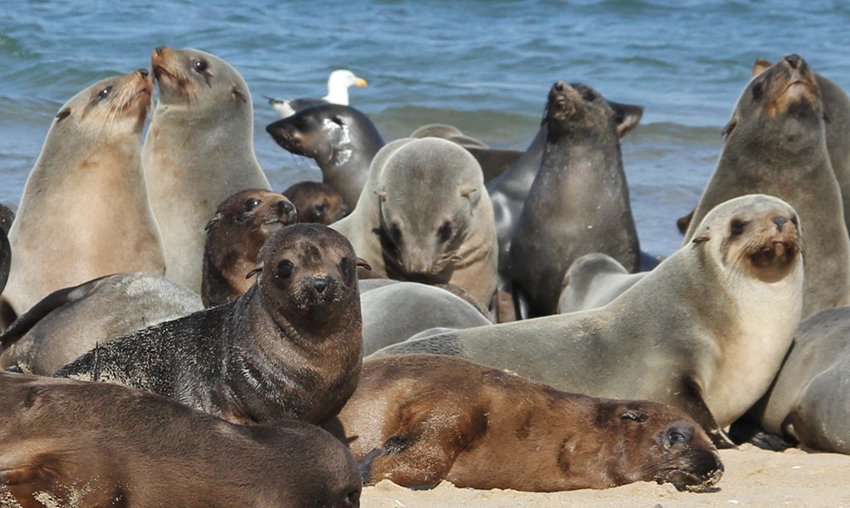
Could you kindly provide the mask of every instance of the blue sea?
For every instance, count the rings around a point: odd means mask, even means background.
[[[674,219],[692,210],[714,167],[723,141],[720,134],[757,58],[774,61],[789,53],[800,53],[814,69],[850,90],[850,64],[845,35],[850,22],[850,6],[840,1],[756,1],[618,0],[596,1],[375,0],[365,1],[210,0],[191,2],[70,0],[66,1],[7,1],[0,22],[0,202],[17,205],[55,113],[70,97],[97,80],[149,66],[151,50],[160,45],[203,49],[224,58],[244,76],[254,97],[256,153],[276,191],[303,179],[319,180],[322,176],[312,161],[289,154],[277,146],[263,129],[278,117],[262,97],[319,97],[326,93],[326,78],[333,69],[348,68],[370,82],[367,88],[351,90],[351,104],[370,116],[387,141],[405,136],[426,123],[450,123],[493,147],[524,149],[536,134],[550,85],[557,80],[587,83],[612,100],[646,106],[640,126],[623,140],[624,163],[642,247],[653,254],[668,255],[682,243]]]

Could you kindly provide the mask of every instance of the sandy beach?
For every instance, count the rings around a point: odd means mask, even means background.
[[[486,508],[529,507],[644,508],[726,507],[850,507],[850,456],[830,453],[810,452],[795,448],[780,453],[761,450],[750,445],[744,445],[737,450],[720,451],[725,468],[724,476],[712,492],[702,493],[679,492],[670,484],[659,485],[647,482],[641,482],[605,490],[585,490],[551,493],[531,493],[508,490],[486,490],[458,489],[446,481],[430,491],[415,491],[401,487],[385,480],[374,486],[364,488],[361,503],[362,508],[424,508],[441,507]]]

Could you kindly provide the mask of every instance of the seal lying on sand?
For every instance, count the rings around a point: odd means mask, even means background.
[[[336,508],[358,507],[361,485],[356,463],[344,446],[323,430],[301,422],[283,421],[261,426],[237,426],[159,396],[118,386],[29,376],[0,372],[0,501],[0,505],[27,508],[61,507],[90,508],[116,506],[131,508],[170,506],[185,508],[229,508],[237,506]]]
[[[229,303],[109,341],[59,370],[55,376],[122,384],[172,397],[183,403],[235,422],[265,422],[286,417],[319,424],[334,416],[342,407],[356,386],[361,362],[361,317],[356,274],[358,261],[348,240],[324,225],[296,224],[274,234],[262,249],[259,257],[263,267],[256,282],[246,294]]]
[[[234,194],[219,204],[215,214],[206,226],[207,236],[204,250],[202,286],[202,298],[206,307],[223,304],[245,293],[254,282],[246,275],[256,268],[260,250],[268,238],[275,232],[297,221],[297,212],[293,204],[283,195],[261,189],[252,189]]]
[[[53,291],[114,273],[144,271],[157,274],[164,274],[165,264],[160,234],[148,201],[145,179],[142,171],[140,142],[151,99],[152,81],[146,70],[141,69],[128,75],[101,80],[74,96],[59,110],[51,126],[40,155],[28,178],[17,214],[8,235],[13,253],[8,283],[3,297],[12,312],[3,315],[20,315]]]
[[[213,215],[218,204],[235,193],[247,189],[271,189],[254,153],[253,136],[253,109],[249,89],[241,75],[227,63],[211,54],[192,49],[175,50],[158,46],[151,55],[151,65],[159,87],[159,99],[144,143],[143,164],[150,195],[150,203],[161,230],[167,269],[166,276],[200,294],[205,236],[204,227]]]
[[[682,409],[702,425],[717,445],[724,443],[721,429],[743,414],[768,388],[788,348],[801,315],[803,270],[799,216],[789,204],[773,196],[751,195],[724,202],[709,213],[696,231],[694,238],[614,301],[601,309],[458,331],[390,346],[371,356],[417,352],[450,354],[511,371],[562,390],[600,397],[655,400]]]
[[[700,426],[680,410],[654,402],[601,399],[561,392],[501,370],[496,370],[458,358],[436,355],[399,355],[365,362],[359,387],[339,416],[350,448],[373,484],[385,478],[407,487],[434,484],[445,479],[461,487],[548,491],[611,487],[637,481],[671,482],[680,490],[704,491],[721,479],[723,468],[716,449]]]

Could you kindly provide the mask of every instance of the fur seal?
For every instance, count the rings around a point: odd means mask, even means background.
[[[251,189],[234,194],[221,202],[206,227],[207,235],[204,252],[202,271],[202,297],[205,308],[223,304],[245,293],[253,283],[246,275],[256,268],[260,250],[268,238],[275,232],[298,221],[296,207],[283,195],[261,189]]]
[[[404,341],[420,331],[436,327],[446,327],[456,329],[462,329],[493,324],[477,308],[463,299],[441,288],[412,282],[395,282],[361,294],[360,298],[363,323],[363,356],[368,355],[386,346]],[[404,315],[403,320],[397,317]],[[416,312],[408,312],[416,308]]]
[[[367,86],[367,81],[355,75],[350,70],[340,69],[332,72],[328,79],[328,94],[320,99],[311,99],[307,98],[297,99],[280,99],[268,98],[270,104],[282,118],[286,118],[305,108],[318,105],[329,104],[349,105],[349,94],[348,89],[353,86],[363,87]]]
[[[361,317],[356,274],[358,261],[350,244],[341,235],[325,226],[310,224],[295,224],[273,234],[262,249],[259,258],[263,267],[255,283],[246,294],[228,303],[108,341],[58,371],[55,376],[116,383],[161,394],[234,422],[266,422],[277,419],[288,418],[319,424],[334,416],[342,407],[356,386],[361,363]]]
[[[449,283],[463,288],[485,305],[490,302],[496,287],[497,253],[492,211],[479,165],[469,153],[455,143],[439,138],[407,138],[387,144],[373,159],[368,182],[355,208],[349,216],[331,225],[349,239],[358,255],[367,261],[377,273],[394,279],[435,284]]]
[[[484,177],[484,181],[488,182],[502,174],[515,164],[523,155],[523,151],[507,149],[496,149],[477,139],[466,135],[455,126],[444,124],[429,124],[418,128],[409,137],[415,138],[436,137],[446,139],[462,146],[474,156],[481,167]]]
[[[9,240],[13,253],[8,283],[3,296],[13,315],[20,315],[53,291],[113,273],[143,271],[163,275],[165,268],[163,250],[158,227],[150,208],[141,161],[140,145],[144,123],[150,106],[152,81],[145,68],[126,75],[99,81],[74,96],[59,110],[49,130],[40,155],[28,178],[16,217],[9,232]]]
[[[636,229],[630,207],[628,189],[622,163],[615,112],[598,92],[586,85],[579,84],[575,88],[560,80],[551,87],[545,116],[546,134],[541,164],[516,224],[509,249],[511,282],[514,296],[523,317],[534,317],[555,314],[563,278],[571,263],[583,254],[601,252],[611,255],[633,273],[640,268],[640,252]]]
[[[560,314],[598,308],[604,306],[639,281],[646,273],[631,274],[618,262],[610,256],[600,253],[591,253],[578,258],[570,267],[564,277],[563,288],[558,303],[558,310]]]
[[[843,217],[843,208],[839,186],[834,174],[827,149],[821,93],[812,71],[806,62],[797,55],[788,55],[773,66],[752,78],[738,99],[730,121],[723,131],[726,137],[718,164],[700,199],[684,241],[687,245],[695,236],[697,225],[712,207],[724,201],[743,194],[758,192],[777,196],[793,206],[806,226],[806,271],[803,314],[804,318],[826,308],[850,304],[850,243]]]
[[[678,490],[705,491],[719,481],[723,471],[718,452],[700,426],[680,410],[655,402],[600,399],[562,392],[507,372],[456,358],[437,355],[399,355],[366,362],[357,390],[339,416],[350,448],[373,483],[387,478],[403,486],[433,485],[446,478],[458,487],[512,489],[524,491],[549,491],[612,487],[641,480],[674,484]]]
[[[283,421],[269,425],[239,426],[189,408],[163,397],[113,385],[36,377],[0,372],[0,404],[4,409],[0,415],[0,505],[27,508],[54,506],[81,508],[116,506],[131,508],[170,506],[185,508],[220,508],[240,506],[335,508],[354,508],[359,506],[361,483],[356,463],[343,444],[321,429],[301,422]]]
[[[309,157],[315,160],[323,175],[323,182],[332,186],[342,194],[346,205],[350,208],[354,208],[368,179],[370,164],[375,155],[384,145],[384,141],[377,129],[367,116],[354,108],[348,106],[329,104],[307,108],[292,116],[268,125],[265,129],[279,145],[294,154]]]
[[[350,208],[345,204],[341,193],[329,185],[317,182],[303,181],[291,186],[281,193],[295,205],[298,212],[298,222],[317,223],[327,225],[341,219],[350,213]]]
[[[770,390],[754,408],[752,413],[767,432],[819,450],[850,454],[850,406],[847,402],[846,389],[850,380],[850,343],[847,339],[850,328],[850,306],[821,311],[801,322],[788,355]]]
[[[7,282],[11,264],[11,248],[6,231],[0,228],[0,295],[3,291]]]
[[[249,89],[241,75],[231,66],[216,56],[194,49],[175,50],[165,47],[158,47],[152,52],[151,65],[159,87],[159,97],[144,144],[143,163],[153,211],[161,230],[167,268],[166,276],[200,294],[205,236],[204,227],[213,215],[218,204],[236,192],[252,188],[271,189],[258,163],[253,149],[253,109]]]
[[[803,280],[800,221],[795,210],[781,199],[765,195],[751,195],[733,199],[715,207],[703,220],[692,241],[678,250],[613,302],[599,309],[465,330],[390,346],[371,356],[422,352],[450,354],[495,367],[507,369],[533,380],[549,384],[557,389],[601,397],[654,400],[682,409],[702,425],[718,446],[725,442],[721,429],[739,417],[767,390],[791,342],[801,313]]]
[[[109,339],[190,314],[204,307],[197,294],[178,284],[161,276],[139,272],[134,274],[117,274],[104,277],[73,287],[59,290],[49,295],[16,320],[0,337],[0,368],[19,367],[23,372],[40,375],[51,375],[63,366]]]

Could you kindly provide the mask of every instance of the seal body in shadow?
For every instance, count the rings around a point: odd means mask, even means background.
[[[545,121],[546,134],[541,165],[524,205],[512,237],[510,249],[510,269],[512,290],[524,318],[555,314],[564,275],[572,262],[583,254],[601,252],[611,255],[633,273],[640,268],[640,253],[637,234],[630,208],[628,189],[622,165],[615,112],[597,91],[585,85],[571,86],[563,82],[556,82],[550,91]]]
[[[127,75],[99,81],[71,98],[58,112],[49,131],[40,155],[28,178],[17,214],[8,235],[14,256],[3,298],[14,314],[20,315],[53,291],[114,273],[144,271],[163,275],[165,267],[160,233],[149,204],[144,175],[142,171],[140,145],[144,123],[150,106],[152,82],[146,70],[142,69]]]
[[[776,196],[786,201],[796,209],[807,228],[805,245],[806,267],[803,318],[827,308],[850,304],[850,241],[844,221],[842,199],[827,149],[822,97],[814,74],[806,62],[797,55],[788,55],[775,65],[753,77],[738,99],[730,121],[724,130],[726,138],[718,164],[700,199],[684,241],[687,245],[694,237],[701,219],[717,204],[740,195],[757,192]]]
[[[294,184],[281,193],[296,206],[298,222],[318,223],[328,225],[341,219],[350,213],[350,208],[345,204],[341,193],[329,185],[317,182],[305,181]]]
[[[491,207],[479,165],[469,153],[455,143],[439,138],[407,138],[387,144],[376,156],[372,163],[369,180],[355,208],[349,216],[331,225],[350,240],[356,252],[371,265],[374,272],[396,279],[431,284],[452,284],[461,287],[485,305],[490,302],[496,287],[497,252]]]
[[[294,205],[283,195],[261,189],[252,189],[236,193],[220,203],[213,217],[206,226],[207,236],[204,250],[202,288],[201,295],[206,307],[223,304],[245,293],[254,282],[247,275],[257,267],[259,253],[266,240],[275,232],[297,221],[297,212]]]
[[[345,204],[350,208],[354,208],[368,179],[370,164],[375,155],[384,145],[384,141],[374,125],[365,114],[352,107],[333,104],[328,104],[306,108],[289,117],[275,122],[267,126],[266,130],[279,145],[294,154],[313,158],[323,173],[323,182],[333,187],[342,194]]]
[[[613,302],[598,309],[467,330],[411,341],[386,348],[370,356],[417,352],[451,354],[516,373],[562,390],[601,397],[654,400],[682,409],[703,426],[718,446],[726,441],[720,429],[741,416],[767,390],[789,346],[798,323],[802,305],[803,269],[800,229],[803,225],[792,207],[776,197],[752,194],[722,203],[706,216],[691,242],[678,250]]]
[[[174,50],[166,47],[158,47],[152,52],[151,65],[159,87],[159,97],[144,144],[143,163],[152,207],[161,231],[167,266],[166,276],[200,294],[206,223],[212,218],[219,203],[236,192],[248,189],[271,189],[254,153],[253,140],[253,111],[251,97],[247,84],[236,70],[218,57],[195,49]]]
[[[460,359],[438,355],[396,355],[364,363],[362,378],[354,395],[339,416],[351,450],[373,484],[386,478],[405,486],[433,485],[445,479],[460,487],[549,491],[611,487],[637,481],[670,482],[680,490],[706,490],[721,479],[723,468],[716,449],[700,426],[682,411],[654,402],[599,399],[559,391],[509,373]]]
[[[14,322],[0,337],[0,368],[16,366],[24,372],[39,375],[51,375],[63,366],[110,339],[170,320],[179,318],[202,309],[203,305],[197,294],[178,284],[161,276],[139,272],[134,274],[118,274],[107,276],[76,286],[56,291],[38,303]]]
[[[265,422],[285,417],[320,424],[337,413],[355,389],[361,364],[361,317],[356,275],[357,259],[351,246],[341,235],[322,225],[296,224],[277,232],[268,240],[260,254],[262,271],[249,291],[232,302],[112,340],[94,349],[58,371],[55,376],[122,384],[171,397],[185,404],[236,422]]]
[[[344,508],[358,507],[361,484],[356,464],[344,445],[322,430],[302,422],[282,421],[269,425],[239,426],[189,408],[163,397],[113,385],[45,378],[0,372],[0,404],[4,409],[0,415],[0,504],[6,507],[41,508],[48,506],[91,508],[110,506],[141,508],[156,506],[177,506],[187,508],[221,508],[237,506]]]

